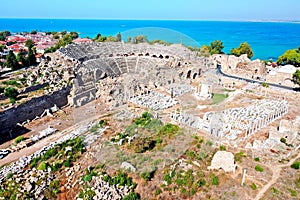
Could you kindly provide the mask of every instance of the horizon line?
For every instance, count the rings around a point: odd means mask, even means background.
[[[0,21],[2,19],[23,19],[42,20],[115,20],[134,21],[214,21],[219,22],[217,21],[230,22],[292,22],[290,23],[294,22],[295,23],[300,22],[300,19],[272,19],[268,20],[264,19],[259,20],[257,19],[166,19],[146,18],[138,18],[140,19],[132,18],[43,18],[23,17],[0,17]]]

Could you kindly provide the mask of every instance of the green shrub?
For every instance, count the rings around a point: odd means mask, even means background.
[[[213,142],[208,140],[206,143],[206,145],[211,146],[213,145]]]
[[[214,176],[212,179],[212,185],[218,185],[219,184],[219,180],[217,176]]]
[[[13,173],[9,172],[6,177],[6,179],[9,179],[13,177]]]
[[[264,87],[270,87],[268,86],[270,85],[265,82],[264,81],[261,85]]]
[[[100,128],[102,128],[108,125],[108,124],[107,120],[100,120],[99,122]]]
[[[44,171],[45,170],[47,169],[48,165],[48,163],[47,163],[43,161],[43,162],[40,163],[37,169],[40,170]]]
[[[205,179],[201,179],[199,180],[197,185],[199,186],[197,187],[201,187],[205,185],[206,185],[206,183]]]
[[[242,161],[240,160],[244,157],[245,157],[247,156],[243,153],[245,152],[240,151],[240,152],[234,155],[234,157],[235,161],[240,162]]]
[[[253,183],[249,186],[253,189],[251,190],[256,190],[257,188],[256,184],[254,183]]]
[[[259,159],[261,158],[257,157],[253,159],[255,160],[253,161],[259,162],[261,160]]]
[[[274,187],[271,188],[271,189],[274,195],[275,193],[275,195],[279,194],[279,190]]]
[[[291,166],[291,168],[296,169],[296,170],[300,168],[300,162],[298,161],[299,162],[294,162]]]
[[[51,188],[58,189],[60,186],[60,181],[58,180],[52,180],[54,181],[50,182],[49,187]]]
[[[226,151],[226,146],[222,145],[220,145],[220,151]]]
[[[90,182],[92,179],[92,175],[88,174],[89,175],[84,176],[83,180],[86,182]]]
[[[124,196],[122,200],[140,200],[140,195],[138,193],[130,192],[128,195]]]
[[[144,179],[146,181],[150,181],[152,177],[150,172],[142,172],[141,174],[140,172],[140,177]]]
[[[259,172],[263,172],[264,170],[264,168],[262,166],[258,165],[256,165],[255,168],[255,170]]]
[[[172,177],[168,174],[167,173],[164,177],[164,181],[166,181],[169,186],[172,182]]]
[[[156,196],[162,193],[162,190],[161,189],[157,189],[156,188],[155,193]]]
[[[65,168],[66,167],[70,167],[71,166],[70,159],[67,159],[64,163]]]
[[[219,180],[218,176],[215,176],[212,172],[210,175],[210,180],[211,178],[212,185],[218,185],[219,184]]]
[[[55,162],[54,164],[53,162],[52,168],[51,166],[52,171],[59,171],[62,166],[62,164],[57,162]]]
[[[18,136],[14,141],[16,144],[21,143],[19,142],[23,141],[27,139],[23,136]]]
[[[288,191],[292,194],[289,194],[293,197],[296,197],[297,195],[297,191],[294,190],[289,188]]]

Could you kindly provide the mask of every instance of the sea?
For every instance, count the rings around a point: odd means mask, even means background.
[[[182,43],[188,46],[197,47],[204,45],[209,45],[212,41],[221,40],[224,45],[224,53],[229,53],[232,48],[238,47],[240,43],[247,41],[254,51],[254,55],[253,59],[257,58],[267,60],[271,59],[275,60],[287,50],[300,47],[300,22],[250,22],[228,21],[202,21],[170,20],[103,20],[71,19],[2,19],[0,21],[0,31],[8,30],[13,33],[35,30],[40,31],[75,31],[79,33],[81,37],[94,37],[99,33],[104,36],[115,35],[121,32],[122,40],[127,41],[129,37],[134,37],[139,35],[143,35],[147,36],[148,40],[160,39],[172,43]]]

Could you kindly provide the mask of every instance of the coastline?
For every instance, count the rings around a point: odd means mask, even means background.
[[[300,26],[298,21],[287,21],[277,20],[272,21],[256,20],[238,21],[224,20],[220,21],[208,20],[173,20],[139,19],[140,20],[127,19],[54,19],[6,18],[0,18],[0,30],[8,30],[14,33],[18,32],[35,30],[44,32],[49,31],[61,31],[63,30],[80,32],[80,37],[94,37],[99,33],[105,36],[114,35],[120,32],[121,34],[132,31],[132,36],[145,35],[151,40],[160,39],[173,43],[177,43],[186,35],[194,41],[191,43],[183,41],[186,46],[195,46],[195,40],[199,45],[196,46],[208,45],[213,41],[220,40],[225,44],[224,52],[229,53],[231,49],[236,47],[241,43],[246,41],[250,44],[254,52],[254,59],[257,58],[267,60],[271,58],[274,59],[283,54],[288,49],[298,48],[300,39]],[[176,36],[176,40],[171,38],[168,33],[156,35],[152,32],[134,31],[140,29],[149,27],[154,27],[172,30],[176,32],[182,33],[182,36]],[[128,35],[124,35],[123,40],[127,42]]]

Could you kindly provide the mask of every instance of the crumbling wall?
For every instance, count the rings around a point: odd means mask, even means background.
[[[0,113],[0,134],[8,134],[10,130],[14,128],[15,127],[17,123],[21,123],[28,120],[32,120],[37,116],[39,116],[45,111],[43,110],[48,109],[56,105],[59,107],[62,107],[68,104],[68,99],[67,97],[70,93],[70,87],[66,87],[59,91],[54,92],[48,95],[40,96],[42,97],[33,98],[25,103],[10,108]]]

